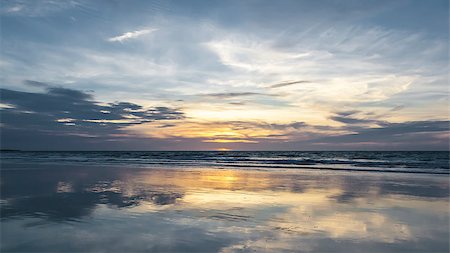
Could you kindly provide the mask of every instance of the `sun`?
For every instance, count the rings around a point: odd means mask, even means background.
[[[230,151],[233,149],[227,148],[222,148],[224,147],[220,148],[217,148],[216,151]]]

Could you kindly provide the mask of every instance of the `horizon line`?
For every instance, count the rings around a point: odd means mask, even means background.
[[[0,152],[450,152],[450,149],[446,150],[29,150],[7,149],[0,149]]]

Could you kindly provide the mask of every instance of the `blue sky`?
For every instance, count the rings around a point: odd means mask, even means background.
[[[303,150],[344,149],[361,150],[448,149],[448,61],[449,1],[194,1],[2,1],[1,5],[1,29],[2,143],[2,148],[37,149],[128,149],[160,150],[198,149]]]

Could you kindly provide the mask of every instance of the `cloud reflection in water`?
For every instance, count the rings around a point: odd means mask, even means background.
[[[339,252],[358,251],[375,252],[424,251],[448,252],[448,227],[441,224],[448,224],[448,180],[434,176],[399,175],[387,175],[372,173],[298,172],[282,171],[187,169],[148,169],[99,167],[95,168],[57,168],[50,167],[43,169],[17,170],[2,170],[1,192],[2,196],[2,251],[58,251],[63,249],[73,251],[229,252],[265,251],[270,252]]]

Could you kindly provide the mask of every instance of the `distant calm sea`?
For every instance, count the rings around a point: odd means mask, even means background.
[[[127,152],[109,151],[95,152],[91,151],[81,152],[25,152],[7,151],[1,153],[1,162],[3,169],[11,166],[23,164],[56,164],[61,165],[65,164],[92,165],[118,165],[142,167],[167,166],[179,167],[181,166],[237,168],[286,169],[303,169],[388,172],[439,174],[449,174],[449,151],[421,152],[400,151],[396,152],[376,152],[368,151],[348,152],[312,152],[260,151],[251,152],[247,151],[207,152],[195,151],[172,152],[138,151]]]

